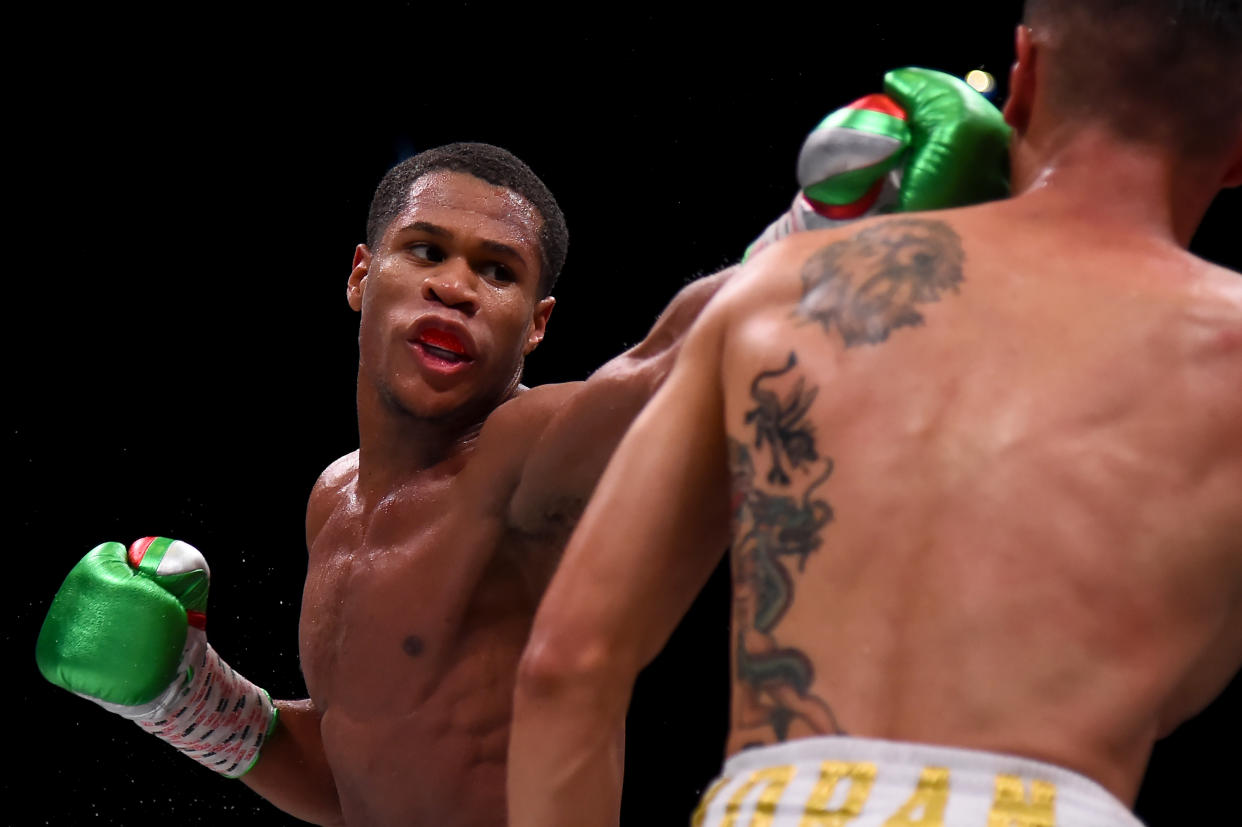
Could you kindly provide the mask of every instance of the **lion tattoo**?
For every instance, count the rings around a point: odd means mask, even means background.
[[[923,318],[916,305],[938,301],[945,290],[959,291],[965,255],[959,237],[946,222],[913,218],[898,218],[873,225],[846,240],[831,243],[811,256],[802,268],[803,296],[794,314],[819,323],[828,333],[835,325],[847,347],[884,342],[895,328],[922,325]]]

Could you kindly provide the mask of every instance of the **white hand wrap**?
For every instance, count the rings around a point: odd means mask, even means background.
[[[236,778],[246,773],[255,763],[262,745],[276,725],[277,712],[268,693],[231,669],[207,643],[205,632],[190,627],[178,677],[161,696],[146,704],[131,706],[110,703],[86,696],[107,709],[129,719],[203,765],[227,777]]]

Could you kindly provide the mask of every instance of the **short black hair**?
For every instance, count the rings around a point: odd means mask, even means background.
[[[529,202],[543,218],[538,232],[541,260],[539,298],[550,295],[567,255],[568,235],[563,213],[549,189],[524,162],[507,150],[490,144],[477,142],[458,142],[426,150],[398,163],[387,171],[376,188],[369,208],[366,229],[366,244],[374,249],[391,222],[405,207],[412,185],[425,174],[439,169],[465,173],[491,184],[509,189]]]
[[[1227,147],[1242,125],[1242,0],[1025,0],[1024,21],[1050,52],[1048,64],[1049,103],[1057,112],[1071,118],[1100,119],[1122,138],[1162,143],[1189,156],[1216,152]]]

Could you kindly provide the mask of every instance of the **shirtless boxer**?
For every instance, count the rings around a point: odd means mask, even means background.
[[[325,470],[310,496],[306,532],[310,556],[300,627],[301,660],[310,700],[270,702],[265,692],[232,673],[205,644],[206,564],[194,548],[164,539],[101,546],[66,581],[40,637],[40,664],[50,679],[108,704],[219,772],[238,777],[284,810],[315,823],[361,825],[496,825],[505,823],[504,778],[514,674],[537,604],[581,508],[623,431],[669,370],[685,329],[727,274],[700,279],[681,290],[644,341],[601,368],[587,381],[526,389],[519,384],[524,359],[542,340],[553,304],[550,291],[564,258],[565,232],[558,206],[532,172],[505,151],[481,145],[452,145],[417,156],[390,171],[376,191],[365,244],[357,247],[347,300],[361,314],[357,395],[360,447]],[[111,653],[133,644],[131,630],[174,626],[179,603],[189,612],[189,653],[160,640],[165,663]],[[917,101],[910,97],[911,123],[921,123]],[[948,113],[946,127],[970,119]]]
[[[1242,663],[1242,279],[1185,251],[1215,193],[1242,182],[1242,12],[1237,3],[1153,0],[1029,0],[1005,115],[1012,128],[1013,199],[981,206],[870,220],[851,228],[794,235],[749,261],[696,320],[671,375],[619,445],[549,587],[519,669],[510,757],[511,823],[516,827],[615,824],[620,780],[613,740],[637,672],[655,655],[719,558],[713,548],[731,536],[735,587],[731,718],[724,772],[702,798],[695,825],[979,825],[1136,825],[1131,809],[1153,744],[1217,696]]]

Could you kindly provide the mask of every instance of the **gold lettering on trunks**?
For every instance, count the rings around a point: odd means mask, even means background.
[[[949,792],[949,769],[939,767],[927,767],[921,773],[915,792],[900,809],[897,813],[884,822],[884,827],[943,827],[943,820]]]
[[[752,774],[742,786],[737,789],[731,797],[726,808],[726,818],[720,827],[737,827],[736,820],[743,803],[753,788],[763,785],[754,808],[754,814],[749,822],[749,827],[770,827],[777,804],[785,788],[796,772],[794,766],[783,766],[758,770]]]
[[[860,815],[874,784],[877,772],[875,764],[867,762],[824,761],[820,769],[820,774],[807,802],[799,827],[842,827]],[[837,791],[838,783],[843,780],[849,781],[849,786],[842,803],[837,809],[829,810],[828,807]]]
[[[691,827],[701,827],[705,818],[707,810],[716,796],[722,788],[728,784],[732,779],[726,777],[722,777],[715,782],[704,794],[692,817]]]
[[[996,779],[995,796],[988,818],[987,827],[1055,827],[1055,804],[1056,786],[1049,781],[1032,780],[1029,796],[1020,777],[1009,775],[998,775]]]

